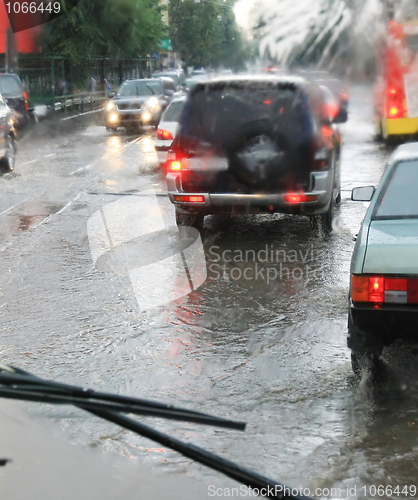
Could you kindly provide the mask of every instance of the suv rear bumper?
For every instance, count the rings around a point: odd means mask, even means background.
[[[333,175],[332,170],[322,172],[312,172],[310,182],[311,190],[297,193],[302,195],[315,196],[317,200],[294,203],[290,203],[285,200],[286,193],[265,193],[255,194],[233,193],[183,192],[181,188],[181,173],[167,173],[167,181],[169,200],[181,211],[208,214],[234,211],[238,213],[294,213],[308,215],[319,215],[325,213],[328,209],[331,198]],[[204,202],[188,202],[175,200],[176,195],[203,196]]]

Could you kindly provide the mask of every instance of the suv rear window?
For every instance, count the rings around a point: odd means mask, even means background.
[[[21,83],[15,76],[11,75],[6,75],[2,74],[4,75],[0,75],[0,93],[4,96],[20,96],[23,91]]]
[[[200,84],[196,86],[182,119],[182,135],[195,137],[213,144],[225,146],[251,127],[261,126],[269,128],[275,133],[285,136],[292,141],[297,137],[305,136],[311,132],[312,122],[306,102],[301,93],[293,84],[279,86],[270,82],[236,81],[234,82],[218,82],[214,84]]]

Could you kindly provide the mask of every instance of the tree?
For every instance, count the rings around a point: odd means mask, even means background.
[[[43,45],[43,53],[48,54],[59,54],[67,57],[78,80],[82,79],[86,69],[86,63],[89,58],[103,56],[107,57],[136,58],[159,50],[161,40],[166,34],[165,27],[162,20],[162,12],[158,0],[81,0],[78,5],[62,16],[47,25]]]
[[[232,9],[233,4],[232,0],[218,1],[201,0],[197,2],[193,0],[171,0],[169,6],[169,13],[170,35],[174,51],[179,53],[182,60],[187,66],[202,67],[217,67],[222,66],[239,67],[247,56],[247,48],[237,27]]]

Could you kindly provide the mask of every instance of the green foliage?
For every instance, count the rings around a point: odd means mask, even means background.
[[[172,41],[173,49],[180,54],[181,58],[187,66],[202,67],[217,67],[221,66],[236,68],[242,65],[248,55],[248,48],[237,27],[232,9],[234,1],[228,0],[224,1],[220,0],[216,1],[202,0],[198,3],[193,0],[171,0],[169,6],[169,13],[170,35]]]
[[[157,0],[81,0],[77,6],[61,17],[48,24],[45,33],[43,48],[44,54],[58,54],[67,56],[73,69],[79,73],[85,65],[89,58],[101,56],[127,58],[136,58],[159,50],[160,41],[166,34],[166,29],[162,21],[162,10]]]

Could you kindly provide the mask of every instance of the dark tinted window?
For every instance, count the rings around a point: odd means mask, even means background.
[[[178,101],[170,104],[164,114],[161,121],[170,122],[178,122],[180,117],[181,112],[184,106],[184,101]]]
[[[418,218],[418,198],[417,194],[418,184],[418,161],[409,161],[407,162],[400,162],[397,166],[387,186],[376,212],[375,218],[393,219],[400,218]]]
[[[11,75],[0,75],[0,93],[4,96],[20,96],[23,91],[22,86],[19,80],[15,77]]]
[[[213,144],[226,145],[253,127],[260,126],[270,129],[273,134],[284,136],[293,141],[297,136],[303,141],[312,131],[312,121],[310,115],[310,109],[305,96],[294,86],[290,84],[279,87],[271,82],[250,82],[234,82],[210,84],[198,84],[193,92],[191,99],[186,106],[186,110],[182,119],[182,135],[193,136]]]

